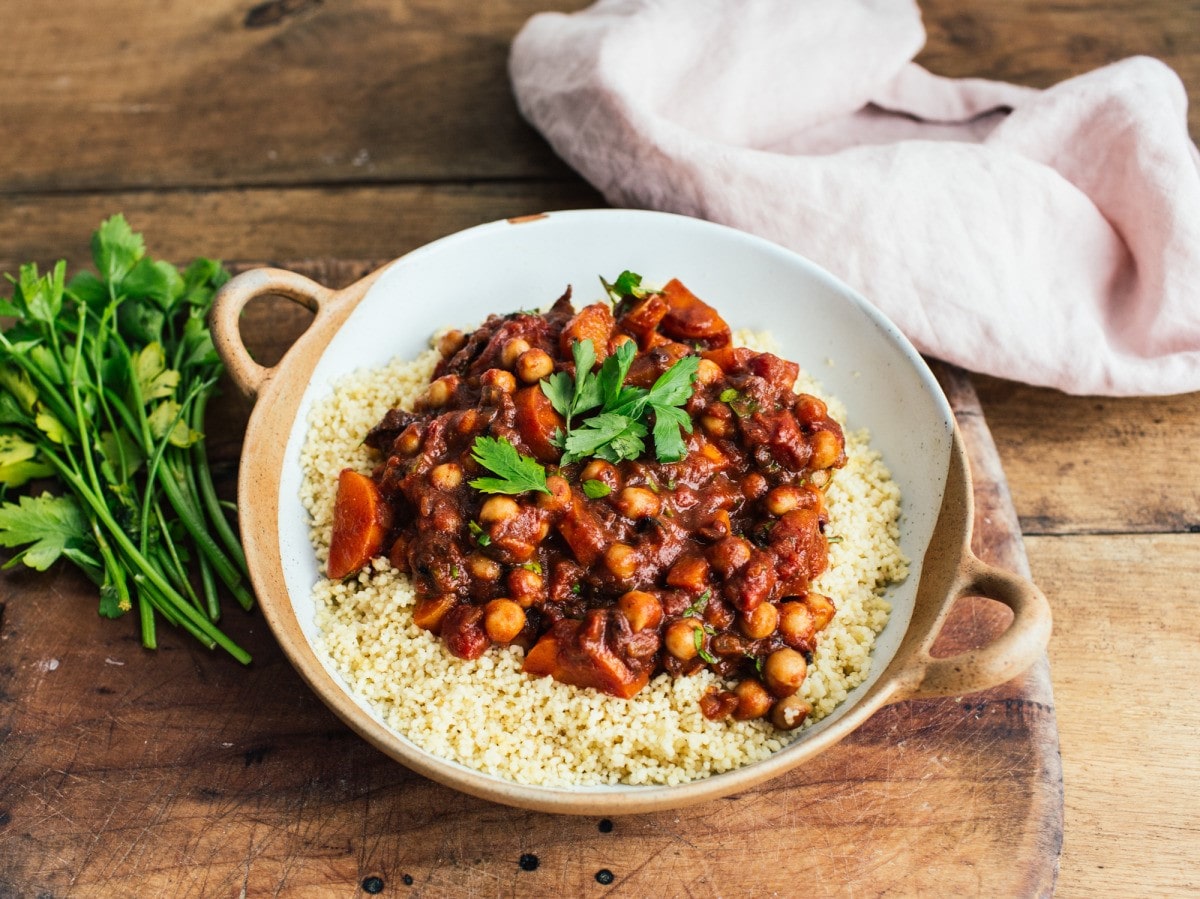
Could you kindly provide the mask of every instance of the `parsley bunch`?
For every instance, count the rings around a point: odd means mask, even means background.
[[[138,606],[143,645],[156,647],[156,617],[186,630],[210,648],[219,645],[243,663],[251,658],[213,623],[219,618],[218,581],[247,609],[254,601],[245,584],[244,552],[213,486],[203,435],[205,409],[222,369],[205,322],[215,291],[229,276],[218,262],[199,258],[183,270],[146,256],[143,240],[119,214],[102,223],[91,239],[96,274],[81,273],[67,283],[63,261],[43,276],[34,263],[20,267],[10,300],[0,299],[0,315],[13,321],[0,331],[0,498],[36,478],[53,478],[62,492],[28,495],[0,504],[0,545],[20,550],[6,563],[45,570],[61,558],[71,562],[99,587],[99,614],[115,618]]]
[[[565,465],[591,456],[615,463],[638,458],[646,449],[644,439],[651,430],[649,422],[653,416],[652,430],[656,458],[661,462],[679,462],[686,454],[686,446],[681,432],[692,433],[692,422],[683,407],[691,396],[700,357],[692,355],[681,358],[657,379],[649,390],[623,383],[638,349],[631,340],[622,344],[602,363],[598,372],[593,372],[596,358],[591,339],[574,342],[572,349],[576,370],[574,377],[565,372],[557,372],[540,382],[541,389],[557,412],[565,418],[566,430],[558,435],[558,447],[564,451],[560,462]],[[591,413],[581,424],[575,421],[585,413]]]

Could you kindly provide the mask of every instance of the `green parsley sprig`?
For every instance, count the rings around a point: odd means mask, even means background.
[[[252,607],[242,548],[212,483],[203,436],[206,405],[222,369],[205,322],[215,291],[229,277],[218,261],[200,258],[183,270],[146,256],[143,238],[118,214],[102,223],[91,239],[96,273],[82,272],[68,282],[63,261],[43,276],[34,264],[20,266],[9,301],[0,299],[0,315],[13,320],[0,331],[0,496],[36,478],[53,478],[61,492],[26,495],[0,505],[0,545],[19,550],[7,563],[44,570],[61,558],[69,560],[99,587],[99,614],[115,618],[138,606],[143,646],[155,648],[157,618],[183,628],[209,647],[220,645],[243,663],[251,658],[215,625],[221,613],[216,585],[221,581],[245,609]]]
[[[632,341],[621,344],[594,373],[595,353],[590,339],[574,342],[572,350],[577,369],[574,377],[565,372],[558,372],[540,382],[541,389],[565,421],[567,430],[558,436],[558,446],[564,451],[561,461],[564,465],[590,457],[616,462],[638,458],[646,449],[644,438],[652,431],[649,423],[652,417],[655,455],[659,462],[679,462],[686,454],[686,445],[681,432],[692,433],[692,421],[682,407],[690,400],[700,357],[691,355],[681,358],[657,379],[649,390],[624,383],[637,350]],[[592,413],[580,425],[574,421],[585,413]]]
[[[661,291],[642,287],[642,277],[638,274],[627,270],[622,272],[614,282],[610,283],[602,277],[600,279],[601,283],[612,302],[619,303],[627,297],[633,297],[637,299],[642,299],[651,294],[661,293]]]
[[[505,438],[496,438],[481,436],[475,439],[472,446],[472,458],[482,466],[497,476],[477,478],[469,482],[471,487],[485,493],[519,494],[532,491],[551,493],[547,485],[545,468],[534,459],[523,455]]]

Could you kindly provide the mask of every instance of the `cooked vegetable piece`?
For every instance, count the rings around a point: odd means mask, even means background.
[[[391,511],[374,482],[367,476],[346,468],[339,474],[327,571],[329,578],[341,579],[359,570],[372,558],[380,553],[391,524]]]
[[[670,308],[661,321],[660,329],[664,335],[683,341],[704,340],[713,348],[727,346],[731,339],[731,329],[715,309],[697,297],[677,279],[673,279],[663,287],[662,294]]]
[[[581,309],[567,324],[561,333],[560,342],[561,351],[564,356],[569,356],[572,344],[586,340],[591,340],[596,359],[600,363],[607,357],[609,343],[615,324],[611,310],[607,304],[595,303]]]
[[[519,389],[514,396],[514,402],[516,409],[516,424],[522,439],[538,461],[546,463],[557,461],[561,453],[554,443],[555,434],[565,426],[565,421],[555,410],[551,402],[539,387],[535,385]]]
[[[542,637],[526,657],[523,667],[524,672],[540,676],[551,676],[559,682],[578,687],[590,687],[621,698],[629,698],[641,690],[649,680],[649,668],[636,672],[627,665],[612,648],[590,631],[602,629],[597,617],[590,616],[587,622],[568,620],[558,622],[553,631]]]

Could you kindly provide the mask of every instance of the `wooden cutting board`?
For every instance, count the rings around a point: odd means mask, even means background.
[[[610,820],[553,816],[498,806],[450,791],[407,771],[350,732],[315,698],[287,663],[260,615],[229,611],[224,626],[255,658],[248,669],[162,627],[158,653],[141,650],[134,621],[98,620],[91,585],[67,570],[42,576],[18,570],[0,575],[0,896],[261,895],[358,896],[558,895],[707,896],[935,894],[1046,895],[1053,891],[1062,837],[1062,779],[1049,670],[1045,661],[1011,684],[972,696],[899,703],[883,710],[845,741],[806,766],[751,792],[685,810]],[[1019,528],[995,448],[969,379],[960,370],[937,368],[970,452],[976,499],[975,551],[984,560],[1029,576]],[[275,361],[306,321],[295,306],[267,302],[247,310],[242,331],[265,364]],[[948,654],[984,642],[1004,628],[1009,613],[987,600],[960,601],[937,647]],[[229,395],[216,404],[208,433],[225,491],[231,493],[247,407]],[[373,263],[309,262],[290,266],[336,288],[371,270]]]

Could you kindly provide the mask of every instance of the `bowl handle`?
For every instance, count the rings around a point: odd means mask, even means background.
[[[1013,611],[1014,618],[1004,633],[985,646],[945,658],[935,658],[925,653],[924,674],[916,689],[905,698],[922,698],[972,693],[1005,683],[1031,667],[1043,654],[1050,638],[1052,619],[1049,603],[1039,588],[1027,579],[984,563],[968,552],[962,560],[955,582],[954,597],[978,596],[1001,602]]]
[[[259,268],[239,274],[224,284],[215,297],[208,319],[215,347],[225,363],[229,375],[242,394],[253,399],[276,369],[260,365],[252,359],[242,340],[240,332],[240,314],[248,302],[263,296],[283,296],[304,306],[319,317],[325,304],[334,295],[333,291],[301,275],[281,269]]]

